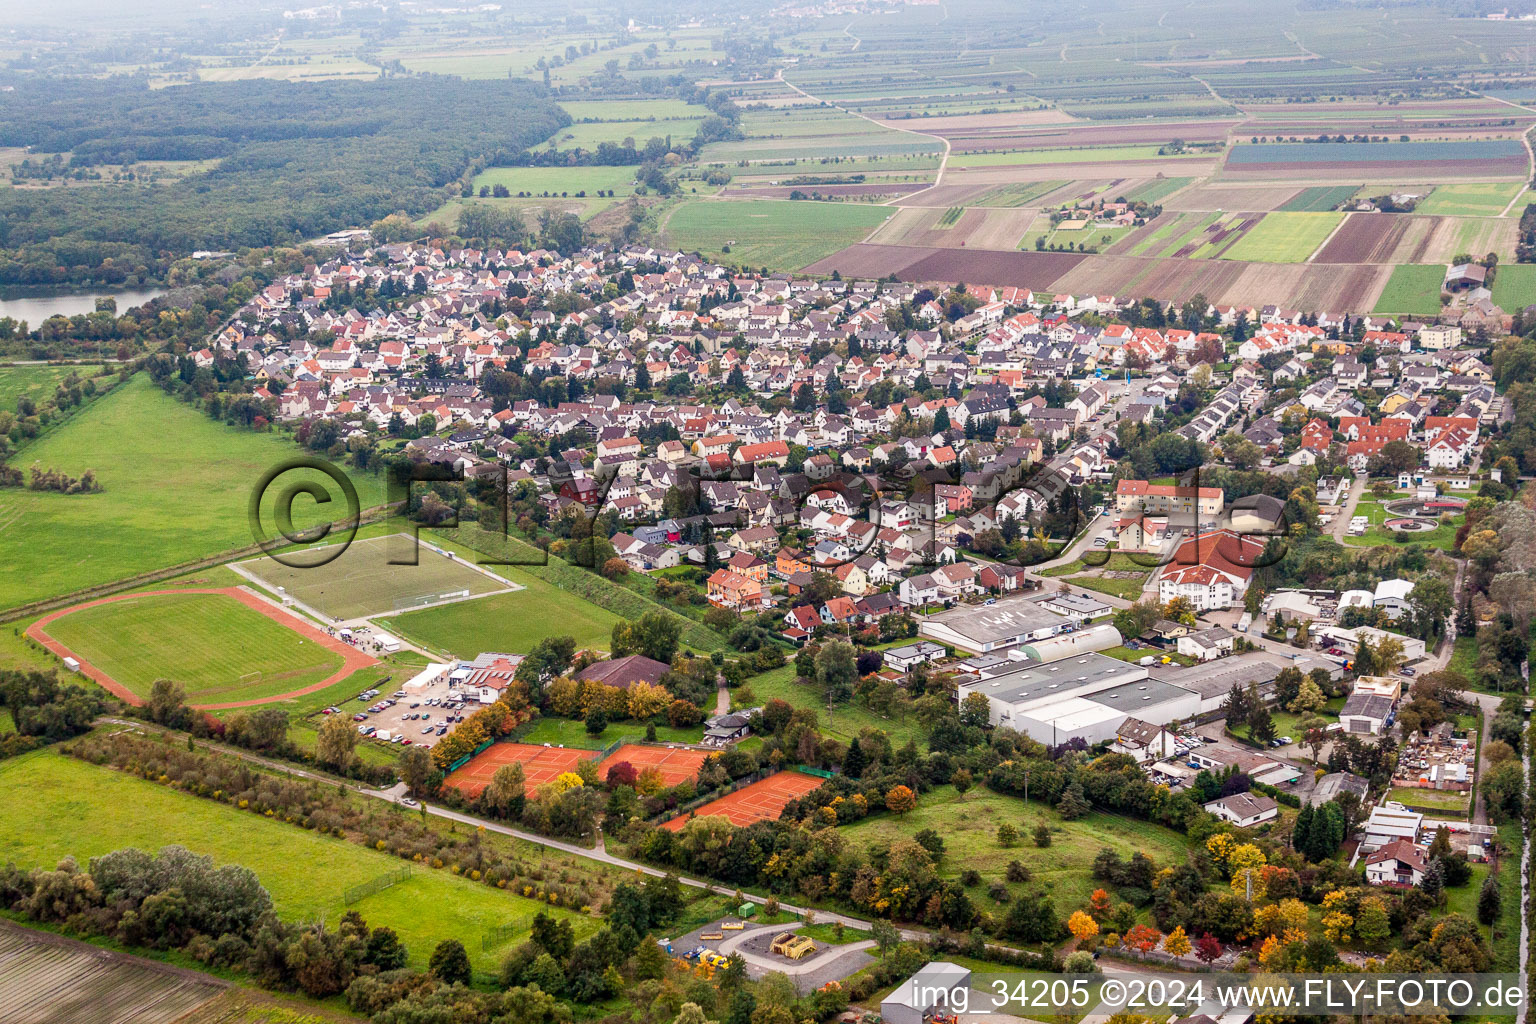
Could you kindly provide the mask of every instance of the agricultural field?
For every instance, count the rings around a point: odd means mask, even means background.
[[[1160,154],[1156,144],[1085,148],[1031,149],[1011,151],[986,151],[952,154],[948,166],[959,167],[1032,166],[1039,165],[1116,163],[1132,161],[1182,161],[1200,159],[1212,159],[1213,154],[1194,152],[1175,154]]]
[[[87,1022],[130,1021],[134,1024],[176,1024],[220,996],[228,984],[212,977],[163,965],[146,959],[103,951],[95,946],[0,921],[0,1019],[31,1024],[83,1024]]]
[[[1441,307],[1440,296],[1445,274],[1444,265],[1403,265],[1394,267],[1387,284],[1376,303],[1373,312],[1414,316],[1428,316],[1437,313]]]
[[[1424,199],[1417,204],[1415,213],[1427,215],[1450,215],[1476,217],[1500,216],[1513,199],[1525,188],[1522,182],[1508,183],[1491,183],[1439,185]]]
[[[482,186],[504,186],[516,196],[522,192],[534,197],[574,197],[581,192],[592,194],[599,190],[613,190],[620,198],[634,193],[636,166],[616,166],[538,167],[492,167],[481,172],[473,179],[472,186],[477,193]]]
[[[1304,263],[1342,221],[1342,215],[1329,213],[1269,213],[1225,254],[1228,259],[1278,263]]]
[[[371,924],[392,926],[409,949],[412,965],[422,969],[434,945],[449,937],[463,941],[478,972],[493,972],[504,947],[482,952],[478,937],[501,923],[532,916],[541,910],[571,920],[579,936],[595,931],[599,922],[433,869],[419,868],[406,880],[347,906],[343,891],[401,868],[401,859],[339,839],[325,836],[68,757],[48,749],[0,762],[0,786],[30,795],[0,819],[0,859],[26,867],[50,867],[67,854],[84,864],[92,857],[131,846],[152,852],[172,843],[212,857],[217,864],[240,864],[253,870],[271,894],[278,914],[288,920],[336,919],[348,909],[357,909]]]
[[[1522,176],[1528,173],[1529,159],[1523,146],[1515,140],[1492,140],[1313,143],[1245,143],[1234,146],[1227,154],[1224,170],[1229,174],[1276,177],[1401,175],[1439,180],[1453,180],[1476,176]]]
[[[227,595],[226,594],[147,594],[73,610],[47,624],[48,633],[143,699],[148,697],[154,679],[169,678],[184,685],[190,704],[255,700],[298,690],[332,675],[344,662],[339,656]]]
[[[1335,186],[1314,186],[1305,188],[1283,204],[1278,209],[1285,212],[1326,212],[1334,210],[1342,203],[1353,197],[1356,190],[1352,185],[1339,185]]]
[[[807,201],[721,200],[687,202],[673,210],[662,229],[668,244],[684,251],[698,251],[721,262],[774,269],[799,269],[859,241],[893,214],[890,209],[854,203],[822,203]]]
[[[1059,915],[1087,904],[1090,892],[1101,884],[1092,878],[1092,863],[1099,850],[1108,846],[1127,858],[1139,851],[1153,859],[1159,867],[1182,864],[1188,850],[1187,841],[1175,832],[1153,824],[1098,811],[1075,821],[1065,821],[1053,807],[1012,797],[976,792],[961,796],[945,785],[920,796],[916,809],[901,818],[882,814],[843,828],[850,845],[860,849],[893,842],[928,827],[944,838],[945,852],[937,867],[941,876],[957,879],[966,868],[980,870],[986,884],[1003,879],[1009,861],[1022,861],[1034,875],[1030,883],[1009,883],[1010,892],[1043,888],[1055,901]],[[1024,838],[1013,849],[999,846],[995,831],[1004,822],[1012,824]],[[1052,829],[1052,845],[1037,849],[1029,838],[1035,826],[1043,822]],[[980,888],[971,894],[979,906],[992,907]]]
[[[253,488],[266,472],[299,456],[301,449],[274,433],[260,434],[228,427],[169,396],[140,373],[11,459],[21,469],[34,465],[77,475],[93,469],[104,489],[99,493],[71,495],[10,489],[0,492],[0,561],[13,569],[0,578],[0,606],[8,607],[235,549],[253,543],[246,507]],[[372,475],[353,475],[363,509],[379,504],[383,497],[382,480]],[[301,530],[320,522],[315,509],[332,510],[338,503],[318,507],[306,499],[294,502],[294,527]],[[317,472],[296,469],[283,473],[280,484],[310,480],[334,495],[337,485]],[[263,504],[263,522],[273,532],[273,505]],[[275,504],[278,486],[267,490]]]
[[[1500,263],[1492,290],[1494,301],[1508,312],[1514,312],[1536,303],[1536,264]]]

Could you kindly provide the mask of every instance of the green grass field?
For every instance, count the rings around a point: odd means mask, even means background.
[[[1136,202],[1156,203],[1192,183],[1196,179],[1183,177],[1158,178],[1146,183],[1123,195],[1127,201]]]
[[[599,750],[621,739],[641,741],[645,738],[645,727],[633,721],[613,723],[597,738],[587,734],[584,721],[547,716],[537,719],[528,730],[517,737],[520,742],[532,744],[554,744],[573,748]],[[703,725],[686,728],[658,725],[655,730],[658,742],[698,744],[702,741]]]
[[[1388,799],[1402,803],[1407,806],[1426,809],[1456,817],[1465,817],[1470,803],[1467,794],[1429,789],[1402,787],[1393,787],[1388,795]]]
[[[379,622],[380,626],[426,647],[469,659],[485,651],[526,652],[539,640],[552,635],[572,635],[578,646],[608,649],[613,628],[619,617],[580,598],[507,566],[501,570],[528,589],[401,614]]]
[[[1266,214],[1262,220],[1224,253],[1223,258],[1258,262],[1289,263],[1305,262],[1339,224],[1344,215],[1337,213],[1289,213],[1277,212]]]
[[[18,399],[23,395],[28,395],[40,402],[51,398],[58,385],[72,373],[78,373],[82,380],[94,376],[99,368],[92,366],[0,366],[0,410],[15,412]],[[98,387],[114,382],[114,378],[106,378]]]
[[[0,563],[8,567],[0,577],[0,607],[9,607],[248,545],[254,541],[246,512],[250,494],[264,473],[300,455],[302,450],[277,434],[260,434],[224,426],[162,392],[140,374],[22,452],[12,463],[24,471],[33,464],[77,475],[93,468],[104,489],[100,494],[71,495],[10,489],[0,492]],[[378,477],[350,474],[365,509],[382,501],[383,485]],[[317,473],[292,469],[267,491],[270,496],[301,480],[317,480],[339,499],[337,485]],[[294,502],[294,527],[301,529],[318,521],[309,498]],[[339,500],[332,501],[324,518],[344,515]],[[274,532],[271,504],[264,506],[267,529]]]
[[[507,589],[507,582],[487,575],[456,558],[451,559],[423,545],[417,545],[407,533],[356,539],[340,556],[327,563],[308,568],[289,566],[265,556],[238,564],[241,570],[259,578],[275,594],[279,589],[332,618],[346,620],[450,599],[466,590],[471,597]],[[402,564],[414,557],[416,564]]]
[[[152,851],[173,843],[212,857],[218,864],[241,864],[254,871],[271,894],[279,915],[292,922],[322,917],[334,923],[347,909],[358,909],[371,924],[392,926],[408,946],[413,964],[422,968],[436,943],[448,938],[460,938],[479,972],[491,972],[510,943],[482,953],[479,937],[496,925],[536,914],[543,904],[452,876],[445,870],[418,868],[411,878],[348,907],[343,902],[344,890],[400,868],[402,860],[337,838],[327,837],[61,755],[46,749],[0,763],[0,785],[8,792],[29,794],[25,801],[13,801],[0,821],[0,861],[13,861],[23,867],[50,867],[69,854],[84,867],[90,858],[130,846]],[[579,936],[595,931],[598,921],[551,908],[550,913],[571,919]]]
[[[1510,202],[1525,186],[1520,182],[1449,184],[1436,186],[1428,197],[1421,201],[1414,210],[1417,214],[1467,216],[1499,216]]]
[[[1339,185],[1337,186],[1317,186],[1305,188],[1279,207],[1280,212],[1324,212],[1331,211],[1353,195],[1356,189],[1354,185]]]
[[[871,230],[892,215],[889,209],[866,204],[801,201],[724,200],[686,202],[673,211],[665,226],[666,243],[684,251],[697,251],[722,262],[774,269],[798,269],[863,239]]]
[[[1100,848],[1111,847],[1127,858],[1140,850],[1162,867],[1182,864],[1189,848],[1186,840],[1170,829],[1098,811],[1075,821],[1067,821],[1045,804],[976,790],[961,798],[947,785],[919,797],[917,808],[900,819],[884,813],[841,829],[851,847],[867,849],[878,843],[891,843],[929,827],[945,839],[945,852],[937,870],[944,877],[957,878],[964,869],[974,868],[982,874],[984,885],[1003,879],[1007,863],[1016,859],[1026,865],[1034,876],[1030,883],[1008,885],[1014,893],[1030,888],[1042,888],[1054,898],[1058,914],[1063,917],[1085,905],[1092,890],[1102,884],[1092,878],[1092,863]],[[1016,826],[1023,840],[1011,849],[997,844],[996,828],[1006,822]],[[1035,847],[1030,837],[1035,826],[1043,821],[1054,830],[1050,847]],[[995,909],[980,887],[970,893],[980,908]]]
[[[46,626],[50,634],[142,697],[147,697],[155,679],[165,677],[184,684],[190,703],[220,703],[261,698],[297,690],[327,677],[341,665],[343,659],[232,598],[214,594],[170,594],[136,597],[86,608],[58,618]]]
[[[636,166],[580,166],[576,167],[491,167],[477,175],[472,184],[477,193],[481,186],[505,185],[514,195],[522,190],[538,196],[548,192],[555,195],[611,189],[620,197],[633,194]]]
[[[1536,302],[1536,265],[1500,262],[1492,291],[1494,301],[1507,312],[1512,313]]]
[[[846,743],[856,738],[864,727],[870,726],[883,730],[890,736],[893,746],[900,747],[911,739],[921,749],[927,749],[927,734],[913,714],[882,717],[860,703],[848,704],[829,710],[824,701],[820,685],[813,682],[803,686],[798,683],[795,667],[791,664],[755,676],[732,694],[733,709],[760,705],[773,698],[780,698],[798,707],[807,707],[815,710],[822,734]],[[742,694],[742,689],[750,691],[750,699]]]
[[[1440,295],[1445,275],[1445,267],[1440,265],[1403,265],[1394,268],[1388,281],[1376,303],[1373,312],[1380,314],[1430,316],[1441,310]],[[1500,274],[1510,268],[1501,265]]]

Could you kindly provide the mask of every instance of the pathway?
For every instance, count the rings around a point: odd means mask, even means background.
[[[144,701],[129,688],[51,636],[44,628],[55,619],[94,606],[149,596],[192,594],[212,594],[230,597],[328,650],[343,655],[343,664],[336,672],[318,682],[291,692],[264,698],[192,706],[194,710],[219,710],[260,705],[296,698],[313,693],[339,682],[359,670],[378,664],[377,660],[284,610],[268,599],[243,587],[166,589],[111,595],[48,613],[27,627],[25,634],[61,658],[70,657],[79,662],[79,671],[125,702],[138,707]]]

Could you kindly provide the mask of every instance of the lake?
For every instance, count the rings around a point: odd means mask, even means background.
[[[95,302],[98,297],[110,297],[116,299],[118,312],[122,313],[165,293],[166,288],[113,291],[74,292],[49,294],[0,292],[0,318],[8,317],[25,321],[34,329],[50,316],[61,314],[67,316],[90,313],[95,310]]]

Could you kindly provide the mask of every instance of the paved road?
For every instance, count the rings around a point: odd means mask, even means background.
[[[1366,488],[1366,474],[1360,473],[1354,478],[1344,504],[1331,525],[1330,534],[1336,542],[1343,543],[1346,532],[1350,521]]]

